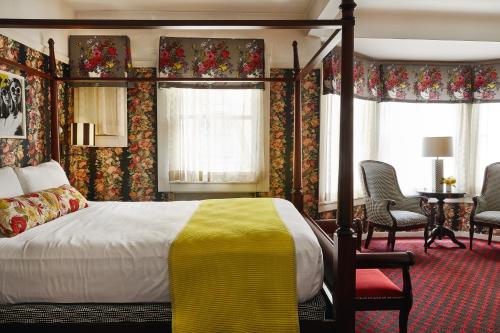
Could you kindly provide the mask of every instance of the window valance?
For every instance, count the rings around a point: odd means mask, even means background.
[[[265,73],[264,48],[264,40],[260,39],[181,38],[161,36],[159,50],[159,63],[158,68],[160,77],[177,78],[263,78]],[[260,83],[244,82],[225,83],[219,82],[212,83],[202,82],[162,82],[159,87],[184,87],[207,88],[256,88],[263,89],[264,85]]]
[[[498,78],[500,71],[500,62],[484,63],[430,63],[426,64],[406,63],[384,63],[359,55],[354,58],[354,92],[356,98],[384,101],[431,102],[462,103],[474,103],[500,101],[500,82]],[[323,94],[340,94],[340,49],[336,48],[323,59]]]
[[[132,67],[130,49],[130,41],[128,36],[91,36],[75,35],[69,37],[69,47],[70,73],[71,77],[82,78],[122,78],[127,77],[129,71]],[[97,84],[78,83],[78,86],[98,85],[101,86],[118,86],[117,83],[103,83],[101,82]],[[122,83],[118,85],[126,85]]]

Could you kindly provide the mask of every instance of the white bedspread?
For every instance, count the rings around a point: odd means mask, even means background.
[[[88,208],[60,218],[27,231],[13,238],[0,238],[0,303],[44,302],[61,303],[75,303],[98,302],[104,303],[165,302],[170,301],[167,259],[169,247],[199,205],[199,201],[172,202],[90,202]],[[322,286],[323,268],[321,248],[311,229],[290,202],[279,199],[273,199],[278,212],[295,241],[298,301],[302,302],[314,296]]]

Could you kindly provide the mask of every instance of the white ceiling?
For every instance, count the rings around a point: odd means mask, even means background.
[[[222,0],[104,0],[61,0],[76,11],[74,12],[103,10],[124,11],[157,11],[180,12],[205,12],[246,13],[289,14],[306,16],[314,2],[323,1],[321,0]]]
[[[456,13],[479,14],[489,15],[500,14],[500,0],[357,0],[356,2],[359,10],[372,10],[395,11],[420,11],[440,13]]]
[[[357,52],[377,59],[392,60],[425,61],[425,60],[438,61],[478,61],[485,60],[500,59],[500,42],[458,41],[436,40],[417,40],[357,38],[355,41],[355,47]]]

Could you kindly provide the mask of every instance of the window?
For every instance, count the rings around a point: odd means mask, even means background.
[[[96,133],[95,142],[96,147],[128,147],[127,124],[127,87],[74,87],[74,122],[91,123],[95,124]]]
[[[460,139],[459,130],[463,114],[467,109],[469,105],[461,104],[429,103],[413,103],[387,102],[379,104],[380,114],[379,144],[378,159],[394,166],[396,170],[399,184],[403,193],[408,194],[415,194],[418,189],[431,188],[431,158],[422,158],[422,143],[423,137],[434,136],[453,136],[454,148],[454,157],[444,158],[444,177],[457,176],[457,166],[462,162],[457,160],[463,156],[459,153]],[[458,186],[463,186],[463,177],[457,177]]]
[[[500,103],[467,104],[451,103],[413,103],[391,102],[378,103],[354,99],[354,191],[355,199],[363,197],[359,171],[359,161],[366,159],[374,159],[386,162],[395,167],[401,189],[406,194],[413,194],[420,189],[431,189],[431,159],[422,157],[422,138],[429,136],[452,136],[454,143],[454,156],[445,158],[444,176],[455,176],[457,180],[456,189],[472,195],[480,193],[483,181],[485,166],[500,160],[500,150],[498,146],[500,135],[498,128],[500,121]],[[323,96],[321,114],[320,169],[320,211],[334,209],[337,195],[339,122],[340,110],[340,97],[332,94]]]
[[[337,95],[329,94],[322,96],[321,106],[320,139],[320,197],[321,211],[336,209],[338,178],[339,145],[340,97]],[[377,146],[377,128],[378,124],[377,117],[377,103],[373,101],[354,99],[354,199],[363,198],[363,191],[359,173],[359,162],[366,159],[372,159],[376,158]]]
[[[158,110],[159,132],[159,158],[160,190],[171,191],[184,191],[188,188],[199,192],[201,184],[204,191],[212,191],[206,185],[218,185],[221,191],[238,191],[237,186],[228,187],[227,184],[246,184],[239,190],[246,191],[256,191],[266,178],[264,146],[265,137],[264,124],[263,91],[256,89],[210,89],[168,88],[159,90],[159,106]],[[211,186],[212,190],[218,187]]]
[[[473,193],[480,193],[483,181],[485,167],[492,163],[500,161],[500,150],[499,146],[500,142],[500,132],[498,128],[500,121],[500,103],[483,103],[481,104],[474,104],[472,114],[472,124],[478,127],[472,139],[472,146],[477,147],[473,153],[475,156],[476,163],[470,167],[475,169],[474,175],[474,179],[471,179],[470,190]]]

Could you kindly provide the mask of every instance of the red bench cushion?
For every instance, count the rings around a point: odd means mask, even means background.
[[[403,293],[401,289],[388,278],[383,272],[378,269],[356,269],[356,297],[359,298],[387,297],[402,297]]]

